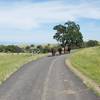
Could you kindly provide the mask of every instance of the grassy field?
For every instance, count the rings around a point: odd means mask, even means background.
[[[92,48],[89,48],[83,49],[75,53],[71,56],[71,61],[72,65],[82,72],[82,73],[86,75],[100,85],[100,47],[96,47]]]
[[[35,60],[46,55],[42,54],[32,56],[31,54],[12,54],[0,53],[0,84],[5,80],[14,72],[19,69],[22,65],[30,61]]]

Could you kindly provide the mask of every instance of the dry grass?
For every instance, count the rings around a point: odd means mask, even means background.
[[[24,54],[12,54],[0,53],[0,83],[1,83],[5,80],[13,73],[17,70],[24,64],[30,61],[35,60],[41,57],[42,57],[46,55],[42,54],[32,56],[32,55],[28,53]]]

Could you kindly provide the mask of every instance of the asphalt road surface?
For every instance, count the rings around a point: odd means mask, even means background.
[[[15,73],[5,82],[0,86],[0,100],[100,100],[100,97],[96,96],[94,92],[85,86],[82,81],[67,68],[67,66],[65,66],[64,61],[67,56],[65,55],[61,55],[63,56],[47,57],[43,58],[36,61],[31,62],[23,66],[20,70]]]

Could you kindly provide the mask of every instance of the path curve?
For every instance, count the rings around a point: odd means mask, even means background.
[[[0,100],[100,100],[100,98],[94,94],[92,90],[88,89],[78,77],[72,73],[64,63],[65,62],[65,58],[67,58],[67,55],[61,55],[63,56],[47,57],[43,58],[36,61],[31,62],[23,66],[20,70],[15,73],[5,82],[0,86]]]

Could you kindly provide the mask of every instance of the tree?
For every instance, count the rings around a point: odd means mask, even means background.
[[[22,48],[19,47],[15,45],[7,45],[9,46],[5,46],[4,50],[5,48],[4,52],[5,52],[18,53],[23,52]]]
[[[30,47],[35,47],[35,45],[33,44],[31,44]]]
[[[81,47],[81,46],[83,42],[83,37],[81,32],[80,31],[80,26],[74,22],[73,21],[69,21],[67,22],[63,25],[60,24],[60,25],[53,26],[55,27],[53,29],[57,31],[53,37],[55,39],[59,42],[60,42],[63,47],[67,46],[65,45],[71,45],[69,46],[74,45]]]
[[[43,50],[43,46],[41,45],[37,45],[37,50],[39,50],[42,54]]]
[[[5,52],[6,46],[2,45],[0,45],[0,52]]]
[[[25,49],[26,52],[31,52],[30,47],[31,46],[26,46]]]
[[[43,49],[42,45],[38,45],[37,48],[41,50]]]
[[[53,29],[57,31],[57,34],[56,32],[53,38],[62,43],[63,46],[67,45],[66,44],[66,40],[65,42],[64,36],[66,32],[66,27],[65,26],[60,24],[60,25],[53,26],[55,27]]]
[[[99,45],[98,41],[94,40],[89,40],[86,44],[87,47],[93,47]]]

